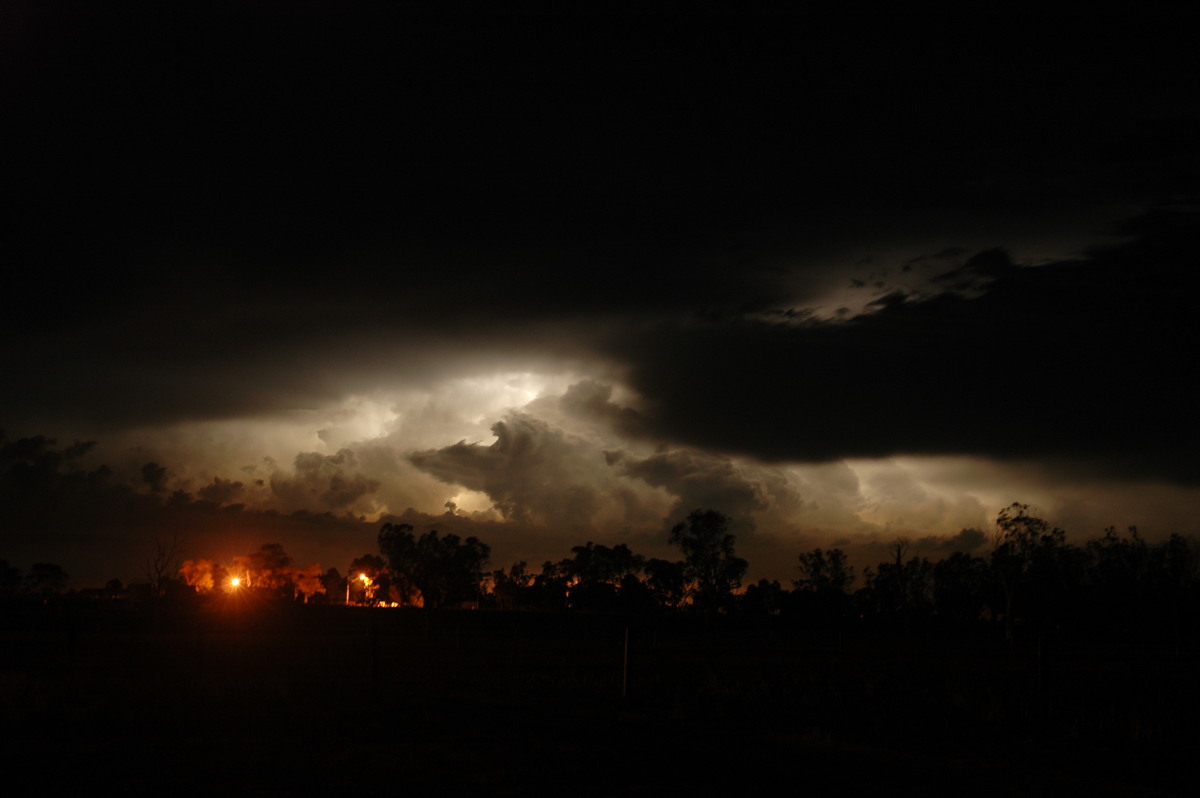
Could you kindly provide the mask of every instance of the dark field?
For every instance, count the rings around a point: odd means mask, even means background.
[[[22,608],[0,614],[0,708],[6,774],[29,773],[45,791],[129,795],[173,792],[302,795],[365,791],[417,795],[724,795],[756,792],[829,796],[911,792],[926,795],[1191,795],[1200,730],[1195,654],[1164,651],[1031,647],[1013,654],[990,631],[966,641],[868,639],[865,635],[816,633],[765,623],[553,614],[422,611],[290,606],[183,612],[99,604],[95,607]],[[622,697],[625,629],[630,638],[628,696]]]

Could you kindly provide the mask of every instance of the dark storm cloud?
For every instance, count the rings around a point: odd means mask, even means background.
[[[278,473],[271,478],[271,491],[290,507],[297,508],[307,507],[314,499],[324,506],[335,509],[345,508],[364,496],[371,494],[380,488],[380,481],[362,473],[356,452],[351,449],[343,449],[332,455],[324,455],[317,452],[301,452],[295,456],[292,475]]]
[[[53,509],[57,518],[77,522],[90,514],[104,515],[114,509],[127,509],[138,502],[138,497],[127,487],[114,484],[110,469],[104,466],[88,470],[80,466],[78,461],[95,443],[89,442],[60,446],[56,440],[43,436],[9,439],[0,430],[0,504],[4,509],[6,533],[16,535],[54,528],[55,524],[46,514],[46,509]]]
[[[635,410],[620,405],[612,401],[613,386],[588,379],[580,381],[569,386],[558,400],[559,407],[567,414],[574,417],[602,423],[612,430],[625,435],[639,435],[642,431],[642,418]]]
[[[690,451],[661,451],[644,458],[623,458],[617,462],[622,474],[640,479],[653,486],[662,488],[679,498],[667,520],[668,525],[681,520],[689,512],[697,508],[720,507],[721,511],[733,517],[740,527],[753,529],[753,522],[748,520],[753,513],[766,509],[769,503],[764,486],[741,471],[728,459]]]
[[[287,539],[289,548],[307,561],[318,559],[342,567],[354,549],[372,550],[377,526],[355,518],[302,510],[290,513],[248,509],[239,504],[224,504],[241,493],[241,483],[217,477],[194,496],[180,489],[171,493],[147,491],[145,484],[126,484],[107,467],[84,468],[79,459],[93,447],[89,442],[64,445],[42,436],[9,440],[0,435],[0,505],[3,509],[3,533],[0,537],[0,558],[25,566],[37,561],[52,561],[66,568],[75,586],[97,586],[114,577],[126,582],[145,580],[144,562],[154,554],[156,541],[174,535],[181,541],[185,557],[228,559],[271,540]]]
[[[168,473],[167,469],[154,462],[148,462],[142,468],[141,472],[145,482],[153,493],[159,493],[165,490]]]
[[[914,267],[930,262],[937,263],[959,258],[964,255],[968,254],[968,251],[961,247],[950,247],[931,254],[916,256],[904,262],[903,269],[910,270]]]
[[[1194,454],[1200,439],[1194,412],[1197,397],[1186,352],[1194,331],[1193,301],[1199,287],[1200,220],[1191,214],[1158,213],[1127,229],[1137,236],[1074,261],[1015,269],[996,251],[972,258],[962,270],[988,273],[991,284],[977,297],[945,293],[921,301],[897,298],[876,311],[845,322],[785,326],[745,321],[665,327],[624,342],[619,356],[631,364],[630,381],[648,403],[646,420],[653,433],[671,440],[775,460],[820,460],[916,453],[1076,459],[1126,475],[1161,476],[1192,482],[1200,478]]]
[[[965,293],[985,287],[994,281],[1013,274],[1017,268],[1008,253],[1003,248],[994,248],[972,255],[961,266],[937,275],[933,278],[936,283],[944,284],[948,289],[957,293]]]
[[[242,482],[214,476],[212,483],[202,486],[196,493],[201,499],[219,504],[226,504],[233,501],[242,493],[244,486]]]
[[[930,556],[934,559],[939,559],[945,555],[956,552],[963,552],[970,553],[975,552],[987,543],[989,539],[986,533],[981,530],[973,528],[964,528],[954,535],[947,537],[924,537],[916,540],[913,547],[916,552]]]

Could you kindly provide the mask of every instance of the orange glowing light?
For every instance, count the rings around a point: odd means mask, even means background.
[[[234,576],[230,581],[231,587],[236,588],[240,586],[241,582],[240,578]]]
[[[371,583],[371,579],[364,573],[359,573],[358,579],[363,582],[364,585],[367,585]]]

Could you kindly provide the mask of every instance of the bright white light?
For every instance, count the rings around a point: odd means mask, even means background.
[[[491,510],[494,501],[485,493],[471,490],[462,490],[450,500],[455,506],[456,512],[466,515]]]

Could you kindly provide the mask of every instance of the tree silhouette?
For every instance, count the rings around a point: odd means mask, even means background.
[[[1172,534],[1167,541],[1156,548],[1153,555],[1154,569],[1153,591],[1157,604],[1167,604],[1176,652],[1181,650],[1185,615],[1196,617],[1197,601],[1196,589],[1200,578],[1200,557],[1197,553],[1194,540],[1190,541],[1177,534]]]
[[[1088,558],[1087,601],[1098,622],[1102,623],[1108,632],[1120,634],[1126,632],[1142,618],[1149,615],[1149,577],[1151,562],[1151,552],[1134,527],[1129,528],[1129,537],[1123,537],[1117,533],[1115,527],[1107,527],[1103,537],[1086,543],[1086,550]]]
[[[785,601],[786,592],[777,580],[769,580],[762,578],[755,584],[749,584],[739,603],[740,609],[749,616],[772,616],[778,614],[781,610]]]
[[[988,562],[982,558],[962,552],[954,552],[948,557],[935,563],[933,568],[934,588],[934,602],[937,614],[945,622],[953,626],[969,625],[979,620],[984,607],[990,601],[989,590],[992,583]]]
[[[679,546],[684,556],[685,576],[691,587],[693,605],[703,611],[716,611],[728,607],[734,590],[738,588],[748,567],[748,562],[734,554],[735,535],[728,532],[729,519],[717,511],[696,509],[670,531],[670,544]]]
[[[508,570],[498,569],[491,574],[492,594],[495,599],[497,607],[502,610],[511,610],[524,607],[529,602],[527,596],[534,581],[534,576],[527,572],[527,564],[524,560],[511,565]]]
[[[585,546],[572,547],[573,558],[564,560],[560,565],[568,580],[569,589],[568,598],[570,606],[575,609],[602,610],[614,610],[617,605],[619,591],[628,576],[634,576],[644,568],[645,558],[635,554],[625,543],[611,547],[589,541]]]
[[[0,559],[0,600],[5,600],[13,598],[17,593],[21,583],[21,576],[20,569],[11,565],[8,561]]]
[[[307,603],[315,596],[327,592],[322,578],[324,573],[319,563],[312,563],[302,568],[292,570],[292,579],[296,595],[303,597],[303,601]]]
[[[262,545],[259,550],[248,555],[235,558],[234,563],[233,574],[243,579],[248,587],[270,591],[282,597],[292,598],[294,592],[292,584],[291,566],[292,560],[286,553],[281,543],[268,543]]]
[[[227,578],[226,569],[211,560],[206,559],[184,560],[180,567],[179,574],[186,584],[194,589],[197,593],[206,594],[218,589],[224,584]]]
[[[347,585],[347,580],[344,579],[336,567],[329,567],[322,576],[322,582],[325,587],[325,595],[328,601],[339,601],[338,597],[344,595]]]
[[[687,596],[687,585],[686,564],[681,561],[673,561],[657,558],[652,558],[646,562],[644,568],[647,586],[660,606],[673,609],[680,607]]]
[[[23,586],[26,593],[45,602],[65,591],[68,580],[68,576],[61,566],[53,563],[38,562],[33,564],[25,577]]]
[[[387,560],[392,579],[401,593],[419,592],[423,607],[434,608],[478,599],[484,569],[490,555],[490,547],[473,536],[463,540],[453,533],[440,538],[437,531],[433,530],[420,537],[415,536],[412,525],[387,523],[382,527],[378,539],[381,552]]]
[[[534,576],[529,589],[532,604],[540,609],[557,610],[565,609],[567,605],[568,585],[568,577],[562,562],[558,563],[547,561],[542,566],[540,573]]]
[[[840,548],[834,548],[826,552],[818,547],[811,552],[800,554],[798,568],[802,577],[794,581],[794,587],[798,590],[808,590],[819,593],[830,591],[847,593],[854,580],[854,569],[848,565],[845,553]]]
[[[387,566],[385,560],[380,556],[367,553],[358,557],[351,561],[348,573],[348,589],[346,594],[350,601],[368,604],[373,604],[378,597],[388,598],[390,590],[390,581],[387,576]]]
[[[175,531],[168,540],[156,535],[152,554],[146,559],[145,569],[152,596],[159,597],[165,593],[167,582],[175,578],[179,571],[182,563],[183,541],[179,531]]]
[[[877,617],[888,619],[894,624],[899,624],[906,634],[911,632],[914,626],[927,621],[933,613],[934,587],[933,579],[934,567],[926,558],[915,556],[905,559],[910,543],[900,537],[892,544],[893,562],[879,564],[877,570],[867,569],[865,597]]]
[[[837,547],[827,551],[817,548],[810,552],[799,554],[798,569],[801,577],[793,582],[796,592],[791,598],[789,604],[792,609],[808,620],[814,620],[824,624],[837,624],[850,610],[849,590],[854,580],[854,569],[848,565],[845,553]]]
[[[1011,646],[1015,640],[1015,621],[1018,612],[1041,624],[1061,609],[1062,600],[1083,567],[1083,554],[1066,546],[1064,531],[1031,514],[1029,505],[1014,503],[999,512],[996,523],[995,547],[992,553],[992,570],[1003,591],[1005,606],[1005,635]]]

